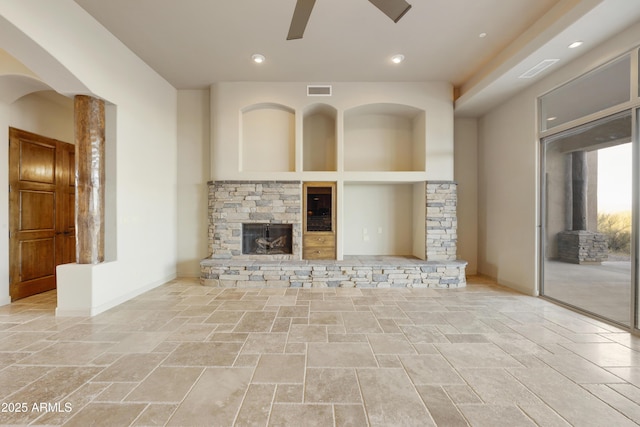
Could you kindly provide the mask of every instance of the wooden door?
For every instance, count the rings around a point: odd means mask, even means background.
[[[74,208],[75,200],[74,169],[74,146],[72,145],[17,129],[10,128],[9,141],[9,154],[10,276],[10,293],[12,301],[56,288],[56,265],[75,261],[75,251]]]

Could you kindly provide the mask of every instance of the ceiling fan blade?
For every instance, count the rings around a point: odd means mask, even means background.
[[[286,40],[298,39],[302,38],[316,0],[297,0],[288,35]]]
[[[373,4],[379,9],[386,15],[396,23],[407,13],[412,6],[404,0],[368,0]]]

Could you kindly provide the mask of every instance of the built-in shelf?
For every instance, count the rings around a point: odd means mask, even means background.
[[[337,110],[332,106],[325,104],[314,104],[304,109],[303,124],[303,171],[336,171],[336,132],[337,134],[336,124]]]
[[[240,146],[240,172],[340,172],[344,174],[355,173],[424,173],[426,161],[425,139],[426,135],[424,110],[403,104],[380,103],[362,105],[343,111],[343,128],[338,130],[339,112],[335,107],[324,103],[317,103],[304,107],[302,120],[296,120],[296,111],[288,106],[272,103],[259,103],[245,108],[241,111]],[[296,167],[296,148],[302,151],[302,164]],[[296,145],[296,134],[303,139]],[[295,128],[297,124],[302,126],[301,132]],[[342,145],[337,144],[342,138]],[[342,152],[337,151],[342,147]]]
[[[407,105],[384,103],[361,105],[344,112],[344,171],[425,171],[425,111]]]
[[[243,109],[241,124],[241,170],[252,172],[290,172],[295,171],[295,111],[289,107],[278,104],[265,103],[263,104],[256,104]]]
[[[403,256],[412,255],[420,258],[424,256],[425,235],[424,226],[425,222],[424,182],[416,183],[352,183],[344,183],[343,219],[342,228],[344,247],[344,256],[353,255],[384,255]]]

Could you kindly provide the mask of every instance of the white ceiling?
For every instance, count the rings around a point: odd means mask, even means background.
[[[580,22],[586,13],[606,3],[617,5],[621,11],[584,35],[586,47],[618,31],[640,18],[640,0],[408,0],[413,8],[396,24],[366,0],[317,0],[303,39],[287,41],[286,37],[296,0],[74,0],[177,89],[204,88],[217,81],[302,81],[310,83],[327,83],[339,81],[449,81],[463,93],[487,84],[486,77],[490,77],[492,85],[505,73],[536,55],[544,55],[545,46],[550,45],[557,51],[557,37],[576,37],[565,30]],[[570,52],[563,46],[563,52],[553,54],[567,60],[579,54],[580,48]],[[390,57],[399,52],[407,58],[400,66],[390,63]],[[266,62],[259,65],[251,62],[250,57],[255,53],[266,55]],[[509,69],[494,73],[506,64]]]

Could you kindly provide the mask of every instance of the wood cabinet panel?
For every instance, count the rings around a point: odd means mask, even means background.
[[[336,259],[336,184],[332,182],[308,182],[303,185],[304,216],[303,221],[303,259]]]
[[[303,258],[310,260],[319,260],[326,259],[328,260],[335,259],[335,247],[318,247],[306,248],[306,246],[303,250]]]

